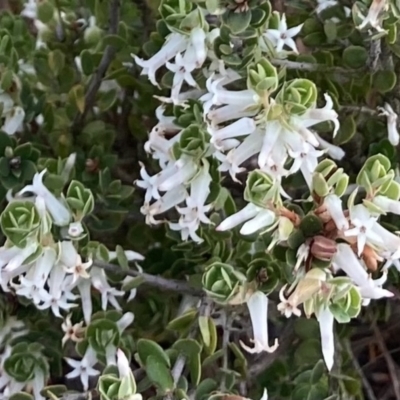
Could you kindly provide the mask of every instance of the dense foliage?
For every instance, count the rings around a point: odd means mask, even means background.
[[[400,398],[396,364],[388,351],[380,326],[395,317],[400,265],[400,178],[398,167],[400,92],[397,76],[400,66],[400,5],[397,0],[288,0],[160,0],[9,0],[0,2],[0,220],[2,241],[0,251],[0,400],[82,399],[120,400],[163,399],[213,400],[282,399],[303,400]],[[352,340],[362,329],[371,329],[388,366],[390,397],[383,397],[364,374]]]

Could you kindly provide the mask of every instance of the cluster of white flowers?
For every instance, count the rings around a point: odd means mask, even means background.
[[[306,317],[314,312],[320,325],[322,350],[327,367],[331,370],[334,360],[334,319],[338,317],[331,310],[329,305],[336,282],[341,285],[344,292],[351,287],[358,292],[364,306],[368,305],[372,299],[392,297],[393,293],[382,287],[386,280],[388,267],[395,266],[400,272],[400,237],[390,232],[378,222],[379,216],[386,213],[394,213],[400,216],[400,201],[391,199],[382,195],[376,195],[371,201],[371,207],[361,204],[352,204],[356,191],[349,202],[349,212],[344,214],[341,198],[330,193],[320,208],[324,210],[324,220],[333,222],[335,233],[332,239],[341,239],[343,243],[336,243],[330,239],[329,247],[320,246],[312,241],[307,241],[298,248],[297,255],[297,263],[294,269],[297,277],[291,288],[283,286],[280,292],[281,303],[277,307],[287,318],[293,315],[299,316],[303,313],[298,307],[303,304]],[[254,332],[254,349],[243,345],[248,352],[274,351],[277,346],[277,340],[271,348],[269,341],[267,323],[267,315],[268,297],[261,292],[256,292],[247,300]],[[257,229],[269,226],[277,227],[273,223],[277,218],[271,210],[258,208],[251,204],[221,223],[219,230],[229,229],[251,218],[258,218]],[[317,268],[307,272],[306,261],[314,251],[331,262],[332,273],[328,268],[323,269]],[[378,262],[383,262],[380,278],[373,279],[368,271],[375,270]],[[342,270],[350,280],[346,282],[332,275]],[[253,233],[246,226],[250,222],[246,222],[241,230],[242,234]],[[284,292],[290,293],[286,299]],[[262,314],[266,318],[259,318]]]
[[[142,73],[147,75],[152,83],[158,86],[155,73],[165,65],[174,75],[170,98],[161,97],[161,101],[188,109],[188,99],[199,100],[203,105],[203,120],[200,128],[204,134],[205,150],[200,154],[193,155],[183,151],[177,156],[176,148],[188,130],[178,125],[174,116],[165,116],[165,106],[159,106],[156,115],[159,121],[150,133],[144,149],[160,164],[161,172],[150,176],[142,163],[141,178],[135,184],[146,190],[145,201],[142,211],[148,224],[159,224],[166,220],[153,218],[175,208],[180,215],[177,222],[169,222],[170,229],[181,232],[182,240],[192,239],[197,242],[203,241],[196,232],[202,222],[206,224],[211,223],[206,214],[212,209],[212,204],[206,204],[212,180],[209,170],[210,158],[219,164],[218,171],[229,172],[233,179],[237,180],[236,175],[246,169],[242,164],[258,154],[258,165],[261,170],[267,172],[279,182],[285,177],[300,170],[309,186],[311,182],[311,176],[320,156],[326,151],[340,159],[344,154],[342,150],[326,141],[309,128],[324,121],[333,121],[335,134],[339,128],[338,117],[330,97],[325,94],[326,106],[318,109],[315,100],[302,115],[285,112],[286,103],[277,97],[273,99],[269,94],[261,95],[251,88],[237,91],[226,89],[228,85],[239,81],[241,76],[218,59],[210,46],[220,30],[215,29],[208,33],[200,25],[186,35],[174,32],[169,35],[160,51],[146,61],[134,56],[136,63],[143,68]],[[298,52],[293,37],[301,30],[302,25],[287,29],[285,14],[280,17],[278,29],[267,28],[260,38],[266,51],[268,42],[278,54],[282,52],[285,45],[294,52]],[[205,90],[200,90],[193,75],[201,66],[203,76],[207,78]],[[184,82],[195,89],[182,93]],[[290,169],[284,169],[290,160],[294,160]]]
[[[70,210],[65,199],[55,197],[43,183],[46,169],[34,176],[32,184],[27,186],[14,196],[9,193],[8,198],[11,203],[23,200],[33,203],[40,217],[40,235],[29,235],[23,247],[19,247],[8,241],[0,248],[0,287],[5,293],[10,292],[28,299],[40,310],[50,309],[56,317],[65,318],[62,325],[65,335],[62,341],[63,346],[68,340],[79,342],[85,329],[83,324],[90,325],[93,310],[92,299],[94,290],[100,294],[102,310],[107,310],[109,302],[115,310],[123,311],[117,299],[126,293],[110,284],[103,269],[96,267],[90,257],[84,263],[78,251],[79,247],[78,242],[86,235],[82,223]],[[98,362],[95,352],[89,346],[82,361],[67,359],[68,364],[75,369],[67,374],[67,378],[80,377],[85,390],[88,388],[88,376],[100,373],[92,367]],[[25,384],[8,380],[4,370],[0,376],[0,391],[3,386],[5,392],[12,393],[20,391]],[[79,304],[75,302],[79,299],[85,321],[72,325],[70,317],[64,314]],[[133,321],[133,314],[128,312],[116,323],[121,334]],[[110,345],[106,350],[107,364],[116,364],[117,349]],[[54,240],[51,230],[52,225],[67,231],[67,236],[60,240]],[[130,261],[143,260],[143,256],[133,251],[125,251],[126,258]],[[69,170],[75,161],[75,154],[67,160],[64,170]],[[117,258],[116,252],[108,250],[108,262]],[[132,289],[129,295],[128,302],[135,297],[136,289]],[[0,329],[0,335],[7,334],[7,326]],[[122,284],[128,283],[133,277],[126,277]],[[45,398],[35,392],[35,400]],[[3,354],[0,365],[0,372],[2,363],[8,356]],[[44,385],[44,381],[39,388],[39,393]],[[24,197],[29,192],[32,197]]]

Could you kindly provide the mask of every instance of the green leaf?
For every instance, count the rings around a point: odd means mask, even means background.
[[[397,80],[397,76],[395,72],[391,71],[387,70],[389,71],[380,71],[376,72],[373,76],[373,87],[377,90],[382,93],[385,93],[390,91],[395,87]]]
[[[137,344],[137,349],[141,362],[145,365],[147,364],[147,360],[150,356],[159,362],[164,364],[168,367],[170,367],[170,360],[168,356],[162,348],[162,347],[155,342],[151,340],[145,339],[140,339]]]
[[[179,332],[183,332],[185,331],[192,325],[196,318],[198,314],[197,310],[192,310],[188,311],[182,315],[170,321],[167,326],[167,329],[174,330]]]
[[[353,116],[349,115],[342,121],[341,122],[339,130],[336,136],[333,140],[335,145],[341,145],[350,141],[353,137],[355,135],[357,126]]]
[[[233,34],[238,34],[246,30],[250,23],[252,15],[250,8],[249,10],[242,12],[235,12],[235,10],[228,10],[223,14],[222,19],[224,23],[228,26]]]
[[[85,93],[84,86],[80,84],[77,84],[70,90],[69,95],[71,99],[81,113],[83,113],[85,109]]]
[[[34,400],[33,396],[25,392],[19,392],[14,394],[9,397],[9,400]]]
[[[201,375],[201,365],[200,354],[202,349],[200,345],[196,340],[192,339],[183,339],[176,341],[172,348],[175,349],[181,354],[185,356],[190,372],[192,382],[196,387],[200,381]]]
[[[113,47],[118,51],[123,49],[130,45],[120,36],[118,35],[111,34],[106,36],[105,36],[102,41],[103,41],[103,45],[105,46],[109,45]]]
[[[344,51],[342,56],[344,64],[349,67],[352,68],[360,68],[365,66],[368,58],[368,53],[366,49],[364,47],[351,45],[351,46],[346,47]]]
[[[161,361],[157,356],[149,355],[146,360],[146,373],[151,382],[152,382],[160,389],[163,394],[170,392],[174,389],[174,384],[173,379],[171,373],[165,363]]]
[[[129,270],[129,263],[125,253],[123,249],[120,245],[117,245],[116,248],[117,259],[119,264],[123,270]]]
[[[49,22],[53,19],[55,11],[54,7],[51,1],[49,0],[40,1],[37,7],[37,16],[40,21],[45,24]]]
[[[89,50],[83,50],[80,55],[82,70],[85,75],[91,75],[95,70],[95,64],[94,64],[92,55]]]
[[[65,65],[65,55],[59,50],[57,49],[48,53],[48,61],[50,68],[53,72],[55,76],[58,76],[63,69]]]
[[[310,382],[312,385],[316,384],[320,381],[322,377],[325,372],[325,365],[323,360],[321,360],[317,362],[312,371]]]

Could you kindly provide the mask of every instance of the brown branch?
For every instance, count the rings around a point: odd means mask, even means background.
[[[133,270],[128,270],[122,269],[119,265],[110,264],[100,261],[94,261],[93,265],[97,267],[113,273],[123,274],[127,276],[138,277],[142,278],[144,283],[163,290],[171,291],[188,294],[195,296],[200,297],[204,296],[204,292],[200,289],[198,289],[185,282],[173,279],[167,279],[160,276],[153,275],[145,273],[141,273],[137,271]]]
[[[291,61],[287,60],[274,59],[270,62],[275,66],[284,67],[288,69],[292,69],[311,72],[316,71],[328,73],[327,72],[349,75],[350,74],[358,74],[363,71],[365,71],[365,68],[353,69],[349,69],[341,67],[330,67],[322,64],[302,62]]]
[[[400,385],[398,369],[395,364],[391,356],[388,351],[385,341],[379,328],[375,320],[372,320],[372,327],[376,339],[385,359],[389,372],[392,382],[392,384],[396,400],[400,400]]]
[[[275,361],[288,354],[288,349],[292,344],[293,340],[295,336],[293,328],[294,324],[293,320],[288,320],[282,332],[279,336],[279,346],[274,353],[264,353],[259,359],[254,362],[248,370],[248,380],[255,381],[259,375],[272,365]]]
[[[365,390],[369,400],[377,400],[377,397],[376,397],[372,388],[361,367],[358,361],[351,348],[351,344],[347,341],[345,344],[346,349],[352,361],[354,367],[360,377]]]
[[[93,107],[95,103],[97,93],[101,85],[103,77],[104,77],[117,51],[115,47],[108,45],[105,49],[103,56],[97,69],[91,79],[85,96],[85,107],[83,113],[78,113],[72,124],[72,131],[74,135],[80,130],[88,113]],[[112,0],[110,3],[110,21],[109,34],[117,34],[119,21],[120,0]]]

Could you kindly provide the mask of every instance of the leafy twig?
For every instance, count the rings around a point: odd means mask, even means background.
[[[115,47],[109,44],[105,49],[105,50],[99,65],[88,85],[88,89],[85,96],[85,107],[83,113],[79,113],[75,118],[72,125],[72,132],[75,133],[80,129],[85,119],[87,114],[94,104],[95,103],[96,95],[100,87],[102,80],[106,73],[117,51]],[[117,34],[119,21],[120,0],[112,0],[110,3],[110,21],[109,34]]]
[[[185,367],[186,361],[186,357],[182,354],[178,356],[178,357],[172,369],[171,373],[173,380],[175,388],[176,387]],[[211,302],[207,297],[202,297],[199,312],[199,316],[210,316]],[[198,327],[196,323],[190,331],[187,338],[194,338]],[[171,393],[164,397],[164,400],[172,400]]]
[[[143,280],[143,282],[163,290],[173,291],[192,295],[200,297],[204,295],[203,291],[192,286],[185,282],[177,280],[171,279],[167,279],[162,277],[136,271],[123,269],[117,265],[110,264],[103,262],[99,261],[95,261],[93,265],[100,268],[110,272],[118,273],[134,277],[141,277]]]
[[[386,361],[389,372],[391,378],[395,396],[397,400],[400,400],[400,384],[398,370],[391,356],[388,351],[385,341],[379,328],[375,320],[372,320],[372,328],[374,332],[375,337]]]

